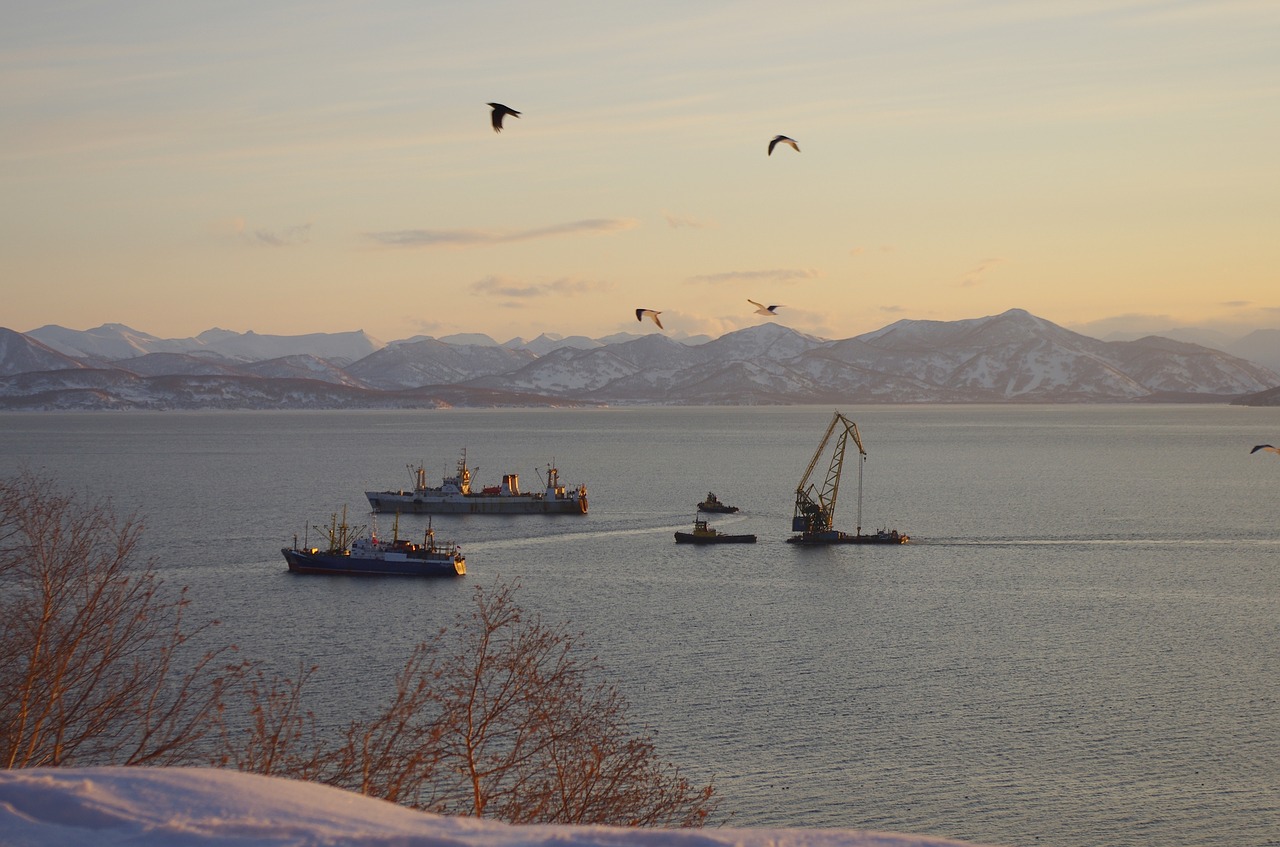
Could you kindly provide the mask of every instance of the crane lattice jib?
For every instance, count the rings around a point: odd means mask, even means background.
[[[861,457],[866,455],[856,424],[837,411],[834,416],[797,488],[796,519],[802,519],[808,532],[817,532],[831,530],[848,437],[852,437]],[[830,465],[822,489],[817,492],[808,481],[838,424],[844,424],[835,445]]]

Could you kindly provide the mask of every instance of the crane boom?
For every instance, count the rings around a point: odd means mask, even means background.
[[[793,518],[793,530],[809,535],[831,531],[847,443],[851,437],[860,455],[859,470],[859,499],[858,530],[860,534],[862,465],[866,455],[856,424],[837,410],[830,424],[797,487],[795,511]],[[820,490],[809,480],[839,424],[843,425],[838,434],[825,480]]]

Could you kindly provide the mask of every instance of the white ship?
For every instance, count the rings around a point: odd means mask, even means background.
[[[557,467],[548,464],[543,491],[521,492],[518,474],[504,474],[501,485],[484,487],[478,491],[472,489],[471,471],[468,467],[464,449],[455,474],[444,478],[439,487],[427,486],[424,466],[410,467],[414,480],[414,487],[410,490],[365,491],[373,512],[420,514],[586,514],[588,509],[587,489],[583,484],[571,489],[560,482]]]

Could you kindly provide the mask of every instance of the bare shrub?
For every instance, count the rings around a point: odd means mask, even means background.
[[[686,827],[703,825],[715,808],[713,786],[695,787],[673,766],[660,762],[650,736],[632,734],[626,712],[627,704],[616,688],[601,681],[598,660],[581,656],[579,637],[549,626],[516,605],[512,587],[498,585],[491,593],[477,588],[474,612],[460,624],[455,650],[432,661],[430,669],[441,723],[441,776],[446,779],[436,799],[439,808],[458,814],[493,817],[512,823],[556,823]]]
[[[636,826],[703,826],[715,809],[714,788],[693,786],[674,766],[659,761],[651,737],[631,731],[625,699],[603,679],[597,659],[583,656],[578,637],[545,624],[516,605],[513,587],[476,588],[473,611],[413,650],[395,681],[388,702],[369,719],[356,719],[330,740],[321,735],[302,695],[315,669],[300,667],[295,678],[269,677],[254,665],[224,661],[229,648],[197,654],[188,641],[217,621],[190,629],[184,623],[185,591],[174,597],[164,592],[153,561],[137,562],[141,524],[134,516],[119,520],[106,502],[86,503],[54,490],[50,482],[26,473],[0,484],[0,767],[213,763],[262,774],[319,781],[422,809],[522,823],[610,824]]]
[[[303,674],[298,680],[256,690],[253,711],[261,717],[250,732],[252,753],[228,756],[235,767],[311,779],[429,811],[497,819],[512,823],[556,823],[698,828],[715,812],[714,787],[695,787],[673,766],[659,761],[652,739],[629,728],[624,697],[603,681],[596,658],[582,658],[578,637],[548,626],[516,605],[513,587],[499,585],[488,591],[477,587],[473,611],[459,617],[456,626],[417,646],[397,677],[390,701],[372,719],[352,721],[336,746],[321,744],[305,732],[311,717],[298,709]]]
[[[118,519],[107,503],[86,503],[54,490],[50,482],[26,472],[11,480],[0,480],[0,713],[0,765],[4,768],[92,764],[151,765],[196,762],[227,688],[245,671],[242,664],[219,665],[222,649],[191,656],[187,641],[206,627],[187,629],[182,615],[189,601],[182,592],[175,598],[164,593],[152,561],[136,562],[141,523],[133,517]]]

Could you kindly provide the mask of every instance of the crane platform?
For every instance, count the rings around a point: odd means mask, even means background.
[[[837,410],[796,490],[795,510],[792,522],[792,531],[800,533],[787,539],[788,543],[807,545],[862,544],[902,544],[910,541],[907,535],[896,530],[878,530],[874,533],[864,535],[861,531],[863,484],[863,466],[867,456],[856,424]],[[859,457],[857,523],[855,533],[850,534],[833,529],[833,518],[840,486],[847,443],[851,440],[856,447]],[[831,460],[824,482],[821,487],[809,481],[834,434],[836,435]]]

